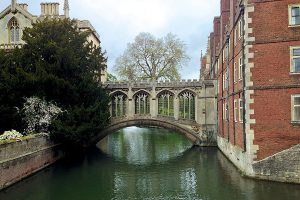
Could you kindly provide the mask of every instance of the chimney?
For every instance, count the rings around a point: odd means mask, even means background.
[[[65,0],[64,3],[64,14],[66,18],[69,18],[69,4],[68,0]]]
[[[12,0],[11,3],[11,11],[14,13],[16,10],[16,0]]]
[[[22,3],[23,4],[18,4],[21,8],[27,11],[28,11],[28,4]]]
[[[59,14],[59,3],[41,3],[41,15],[44,16],[58,16]]]

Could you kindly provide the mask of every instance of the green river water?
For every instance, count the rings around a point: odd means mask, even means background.
[[[300,185],[278,183],[254,180],[243,177],[238,171],[224,156],[217,148],[206,148],[192,147],[191,143],[182,136],[171,131],[155,128],[144,128],[130,127],[112,134],[98,143],[96,147],[88,152],[85,156],[80,156],[70,159],[65,159],[0,192],[0,200],[269,200],[300,200]]]

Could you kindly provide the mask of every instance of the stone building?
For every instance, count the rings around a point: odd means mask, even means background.
[[[210,65],[208,78],[214,78],[218,80],[218,146],[229,159],[242,171],[249,176],[272,180],[295,182],[300,183],[300,46],[300,0],[221,0],[220,15],[213,20],[213,31],[210,35],[210,39],[207,58]]]
[[[9,50],[16,47],[21,47],[24,43],[22,39],[23,30],[27,27],[32,27],[32,24],[44,20],[45,18],[62,19],[69,18],[69,4],[68,0],[64,0],[64,8],[63,6],[64,13],[61,15],[59,12],[59,3],[41,3],[41,12],[39,16],[31,14],[28,10],[28,4],[17,3],[16,0],[12,0],[10,5],[0,13],[0,49]],[[95,29],[88,20],[76,20],[77,26],[80,31],[85,31],[89,30],[93,33],[86,39],[92,42],[96,47],[100,46],[100,37]],[[100,69],[100,78],[103,83],[107,80],[107,69]]]

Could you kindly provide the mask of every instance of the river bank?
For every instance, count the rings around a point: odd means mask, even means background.
[[[0,144],[0,190],[5,188],[23,179],[52,164],[63,157],[64,153],[60,144],[55,143],[51,141],[49,137],[44,135],[36,135],[36,136],[13,142],[5,143]]]

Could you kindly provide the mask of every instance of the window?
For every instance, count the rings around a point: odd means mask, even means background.
[[[292,95],[292,121],[295,122],[300,122],[300,94],[296,95]]]
[[[150,97],[148,93],[142,91],[138,93],[135,97],[135,114],[140,115],[145,115],[150,114]]]
[[[225,104],[225,119],[228,120],[229,120],[229,106],[227,101]]]
[[[223,91],[225,88],[225,77],[224,73],[222,77],[223,81],[222,80],[223,83]]]
[[[239,37],[240,39],[243,35],[243,26],[242,19],[240,19],[239,22]]]
[[[195,118],[195,95],[192,93],[188,91],[185,91],[179,94],[179,117],[182,119],[194,120]]]
[[[225,109],[226,105],[227,104],[223,103],[223,118],[225,121],[226,117],[226,107]]]
[[[160,93],[158,97],[158,115],[163,116],[169,117],[173,117],[174,115],[174,96],[171,92],[165,91],[161,93]]]
[[[239,80],[242,80],[243,76],[242,74],[243,72],[243,68],[242,57],[240,57],[239,60]]]
[[[234,45],[238,44],[237,43],[238,33],[238,26],[236,26],[234,30]]]
[[[20,30],[19,25],[16,19],[14,18],[12,18],[9,23],[8,25],[9,35],[9,42],[12,43],[16,43],[20,41]]]
[[[238,78],[237,79],[238,74],[237,73],[237,69],[236,62],[234,62],[234,83],[236,83]]]
[[[238,109],[237,104],[237,100],[234,100],[234,121],[237,122],[237,111]]]
[[[290,5],[289,8],[289,25],[291,26],[295,26],[300,25],[300,5]]]
[[[230,43],[230,38],[228,39],[227,52],[227,57],[229,57],[231,45],[230,47],[231,44]]]
[[[226,69],[225,74],[225,88],[229,88],[229,76],[228,69]]]
[[[115,94],[114,94],[112,98],[112,117],[122,117],[126,115],[126,102],[127,98],[126,95],[119,92]]]
[[[239,121],[242,122],[243,122],[243,100],[241,99],[239,99]]]
[[[292,73],[300,73],[300,47],[291,47],[290,50],[291,50],[290,55],[291,53],[291,69],[290,69]]]

